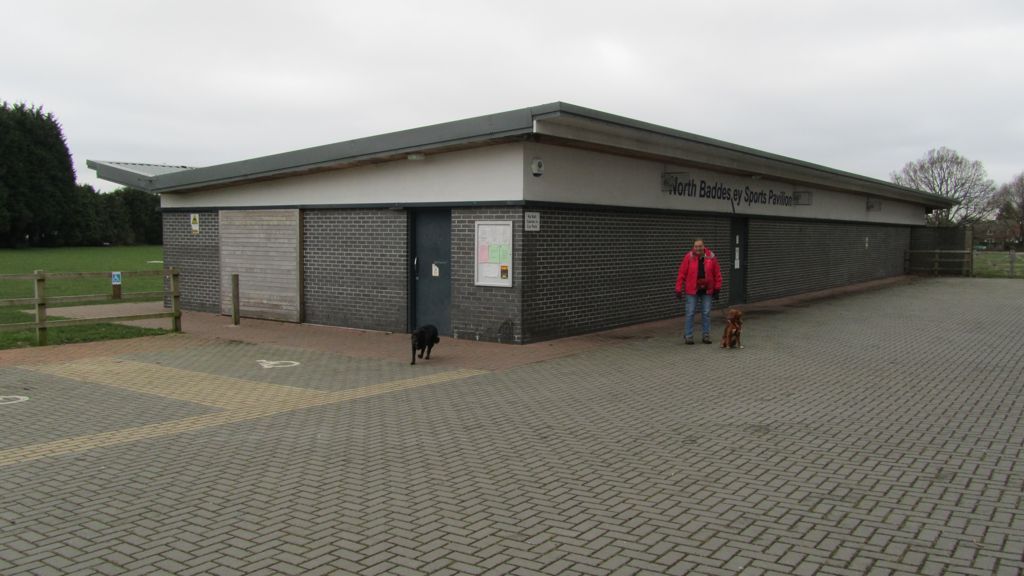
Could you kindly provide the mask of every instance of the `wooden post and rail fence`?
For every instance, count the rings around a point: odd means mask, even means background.
[[[905,271],[909,273],[940,275],[973,276],[973,250],[907,250],[905,254]]]
[[[171,331],[181,332],[181,318],[179,272],[172,267],[165,270],[140,271],[119,273],[123,277],[161,276],[170,278],[167,289],[160,291],[130,293],[121,295],[120,280],[113,282],[112,294],[46,297],[46,281],[103,277],[112,277],[110,272],[60,273],[47,273],[39,269],[32,274],[8,275],[0,275],[0,280],[25,281],[34,281],[35,296],[31,298],[24,298],[0,300],[0,306],[27,306],[31,305],[35,307],[35,322],[0,324],[0,331],[17,331],[34,328],[36,332],[36,344],[42,346],[47,344],[47,328],[162,318],[171,318]],[[149,299],[168,296],[168,291],[173,309],[169,312],[68,320],[47,320],[47,304],[89,303],[114,300]]]

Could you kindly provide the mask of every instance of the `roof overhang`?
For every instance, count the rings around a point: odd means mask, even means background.
[[[196,169],[192,167],[155,164],[148,164],[121,162],[87,160],[87,167],[96,171],[99,178],[141,190],[152,191],[155,180],[159,177],[173,173]]]
[[[235,162],[199,168],[117,162],[87,161],[100,178],[147,191],[161,193],[194,191],[404,159],[410,154],[434,154],[525,139],[530,139],[717,170],[725,172],[848,192],[856,192],[921,204],[931,209],[950,208],[956,201],[891,183],[737,145],[560,102],[544,105]]]

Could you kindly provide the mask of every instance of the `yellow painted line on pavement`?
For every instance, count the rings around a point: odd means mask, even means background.
[[[101,359],[33,367],[28,369],[88,382],[104,384],[180,400],[185,400],[224,409],[220,412],[177,420],[63,439],[0,451],[0,466],[8,465],[166,436],[265,417],[296,410],[358,399],[429,385],[459,380],[488,373],[480,370],[461,369],[371,385],[349,390],[326,392],[243,380],[136,362]]]

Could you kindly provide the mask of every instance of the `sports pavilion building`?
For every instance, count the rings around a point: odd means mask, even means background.
[[[556,103],[203,168],[95,161],[87,163],[102,179],[160,194],[163,217],[164,260],[181,271],[184,309],[230,313],[231,274],[240,274],[242,314],[249,317],[399,332],[430,322],[452,338],[526,343],[681,315],[682,309],[672,292],[680,259],[698,236],[719,256],[724,278],[722,305],[747,303],[901,275],[913,228],[923,226],[930,210],[950,207],[950,200],[886,182],[565,103]]]

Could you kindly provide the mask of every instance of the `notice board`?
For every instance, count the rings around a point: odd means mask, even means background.
[[[475,225],[475,246],[476,250],[475,265],[475,285],[486,286],[512,287],[512,221],[477,221]]]

